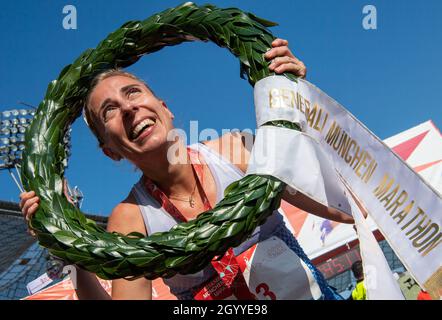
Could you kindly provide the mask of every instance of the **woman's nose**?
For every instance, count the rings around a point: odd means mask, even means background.
[[[128,102],[123,103],[121,108],[123,116],[123,117],[127,117],[135,114],[139,109],[139,108],[137,105],[130,101],[126,101]]]

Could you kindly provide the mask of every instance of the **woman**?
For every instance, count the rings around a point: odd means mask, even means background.
[[[168,135],[174,127],[172,121],[174,117],[164,102],[156,97],[146,84],[131,74],[116,70],[112,70],[99,75],[92,83],[85,109],[85,116],[90,127],[96,136],[105,155],[116,161],[127,159],[140,169],[143,176],[130,192],[127,198],[115,207],[108,221],[108,231],[126,234],[134,231],[147,235],[155,232],[168,230],[176,223],[193,219],[200,213],[212,207],[221,199],[225,187],[232,182],[241,178],[246,170],[250,151],[245,145],[244,141],[247,137],[241,134],[226,134],[219,139],[188,147],[180,140],[169,141]],[[179,275],[165,280],[172,292],[182,299],[198,298],[198,290],[217,277],[217,266],[214,264],[195,274],[183,276]],[[271,60],[270,69],[277,73],[290,72],[301,77],[305,77],[306,67],[290,52],[287,40],[277,39],[272,44],[273,48],[266,53],[265,58]],[[112,281],[112,299],[152,299],[151,281],[141,278],[133,281],[121,279]],[[340,212],[316,203],[300,193],[293,194],[285,193],[284,199],[299,208],[326,218],[346,223],[353,223],[352,218]],[[77,293],[80,299],[110,299],[93,274],[78,269],[77,280]],[[296,241],[286,229],[280,213],[276,211],[259,230],[259,240],[274,235],[284,239],[290,248],[294,248]],[[38,207],[38,199],[33,192],[21,193],[20,205],[27,220],[34,214]],[[255,295],[244,288],[244,279],[238,276],[232,287],[237,298],[255,299]],[[187,161],[177,163],[170,158],[171,149],[180,151]],[[321,291],[328,298],[333,298],[323,279],[318,279],[318,272],[312,269],[315,277],[322,283]]]

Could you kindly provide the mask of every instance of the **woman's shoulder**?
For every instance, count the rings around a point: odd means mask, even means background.
[[[144,222],[134,195],[133,196],[132,191],[125,199],[115,206],[108,220],[107,230],[110,232],[116,232],[124,234],[128,234],[132,232],[138,232],[143,234],[147,234],[146,233]]]
[[[220,154],[225,158],[238,167],[241,171],[245,172],[246,171],[251,150],[253,146],[254,140],[254,135],[245,131],[240,132],[229,132],[224,134],[220,138],[202,142],[204,144],[212,150]]]

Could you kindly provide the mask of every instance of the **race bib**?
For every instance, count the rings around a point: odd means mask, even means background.
[[[238,299],[238,295],[251,295],[249,299],[264,300],[299,300],[318,299],[321,295],[321,291],[310,270],[302,261],[280,238],[273,236],[266,240],[258,243],[254,245],[236,257],[235,263],[226,264],[221,274],[228,278],[227,282],[220,277],[213,278],[201,288],[194,291],[194,298],[197,300],[234,300]],[[232,291],[232,284],[239,271],[243,274],[246,284],[246,288],[242,288],[240,283],[234,285]]]

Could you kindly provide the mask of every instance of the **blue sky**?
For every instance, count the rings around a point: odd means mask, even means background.
[[[430,119],[442,129],[442,41],[442,0],[411,1],[389,0],[380,1],[336,0],[332,1],[312,0],[307,1],[287,0],[262,1],[244,0],[240,1],[210,1],[219,7],[238,7],[280,24],[271,31],[277,36],[289,40],[291,49],[309,67],[308,79],[342,104],[379,137],[383,139]],[[113,0],[69,1],[47,0],[19,0],[2,2],[0,13],[0,111],[20,107],[19,100],[37,106],[42,99],[48,83],[56,77],[64,66],[70,63],[86,49],[92,47],[128,20],[142,20],[157,12],[184,2],[143,0],[119,1]],[[227,52],[209,43],[188,43],[169,48],[145,57],[129,69],[148,82],[158,95],[164,99],[174,113],[176,126],[188,130],[190,121],[197,120],[199,129],[212,128],[217,130],[255,128],[252,90],[247,82],[239,78],[239,62]],[[131,164],[123,162],[117,163],[106,158],[98,148],[96,142],[82,121],[78,120],[74,125],[72,141],[73,145],[67,176],[71,185],[78,185],[85,195],[83,211],[107,216],[114,206],[125,197],[140,175]],[[18,201],[18,191],[7,173],[3,171],[0,175],[0,200]],[[377,8],[377,30],[364,30],[362,26],[362,8],[369,3]],[[62,25],[64,5],[73,4],[77,10],[77,30],[65,30]]]

